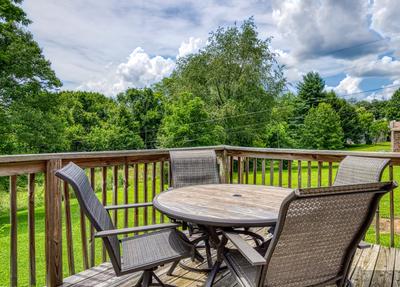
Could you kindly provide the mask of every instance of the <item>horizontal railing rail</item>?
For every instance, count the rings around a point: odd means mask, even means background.
[[[94,230],[80,210],[69,186],[58,179],[53,173],[71,160],[86,170],[93,188],[104,205],[127,204],[149,202],[159,193],[167,189],[172,184],[169,163],[169,149],[158,150],[144,150],[45,154],[0,156],[0,178],[9,177],[9,237],[10,241],[9,261],[9,285],[14,286],[20,284],[57,286],[62,283],[64,277],[89,268],[107,260],[106,253],[101,241],[94,238]],[[291,188],[332,185],[338,164],[346,155],[352,155],[385,158],[391,159],[384,176],[389,180],[396,180],[396,169],[400,164],[400,153],[382,152],[366,152],[278,149],[228,146],[213,146],[209,147],[183,148],[185,149],[214,149],[218,156],[221,179],[225,183],[262,184],[292,187]],[[396,247],[396,236],[400,235],[397,229],[397,218],[395,212],[395,204],[399,204],[394,190],[383,200],[366,239]],[[147,205],[129,210],[109,210],[113,220],[118,227],[138,226],[168,220],[151,206]],[[18,221],[21,216],[18,211],[20,201],[17,194],[26,190],[27,233],[28,254],[18,253],[21,238],[25,238]],[[45,260],[41,257],[40,242],[44,231]],[[45,222],[40,221],[38,207],[43,205]],[[22,265],[28,265],[28,272],[20,270]],[[43,198],[37,195],[41,189],[44,193]],[[26,260],[29,264],[20,264]]]

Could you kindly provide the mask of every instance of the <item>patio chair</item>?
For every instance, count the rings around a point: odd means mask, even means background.
[[[336,176],[335,180],[333,184],[335,186],[351,184],[378,182],[381,180],[382,173],[388,164],[390,160],[381,158],[362,157],[354,156],[346,156],[340,163]]]
[[[56,172],[57,176],[70,184],[74,190],[81,208],[98,233],[94,234],[96,238],[102,238],[116,275],[119,276],[139,271],[144,271],[139,280],[136,286],[169,286],[162,283],[154,272],[157,267],[164,264],[171,263],[184,258],[194,256],[195,249],[186,236],[176,229],[179,225],[174,223],[158,224],[139,227],[116,229],[111,219],[107,209],[130,208],[135,208],[147,205],[139,204],[132,204],[104,207],[97,198],[84,171],[78,166],[72,162]],[[117,235],[148,232],[153,230],[153,232],[143,234],[119,239]],[[154,278],[157,283],[152,284]]]
[[[377,182],[381,181],[381,178],[384,170],[389,163],[391,159],[377,158],[366,157],[352,156],[347,156],[340,162],[333,186],[337,186],[349,184],[355,184]],[[365,249],[370,247],[371,245],[361,240],[358,247],[361,249]]]
[[[264,256],[251,247],[248,243],[235,233],[228,232],[224,233],[226,240],[230,240],[237,249],[225,250],[223,257],[232,274],[236,279],[240,286],[252,287],[269,286],[273,287],[284,286],[326,286],[334,284],[338,286],[345,286],[351,284],[347,277],[350,265],[358,244],[366,232],[373,218],[380,199],[384,194],[396,186],[393,182],[385,182],[315,188],[298,189],[288,196],[284,201],[281,207],[275,233]]]

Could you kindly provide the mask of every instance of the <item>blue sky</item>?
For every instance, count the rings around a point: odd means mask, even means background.
[[[333,89],[343,97],[369,100],[387,98],[400,86],[400,31],[400,0],[315,0],[311,1],[289,0],[232,0],[196,1],[158,0],[135,1],[125,0],[24,0],[23,7],[33,22],[29,28],[58,75],[64,84],[63,89],[81,89],[101,92],[111,96],[129,87],[145,87],[169,75],[174,68],[176,58],[195,52],[206,44],[208,33],[220,26],[232,25],[253,16],[261,38],[273,37],[271,49],[277,53],[279,62],[285,66],[285,74],[291,87],[295,87],[304,74],[310,71],[318,71],[326,81],[327,89]],[[373,92],[365,91],[379,89]]]

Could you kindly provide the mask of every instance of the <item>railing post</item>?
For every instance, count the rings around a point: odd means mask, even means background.
[[[52,159],[47,161],[46,168],[45,195],[45,209],[46,215],[45,219],[46,225],[46,242],[45,246],[46,252],[46,280],[47,286],[53,287],[62,284],[63,279],[62,268],[62,238],[61,203],[62,201],[60,180],[55,175],[56,170],[62,167],[62,163],[61,159]]]
[[[224,149],[221,155],[220,160],[220,174],[221,182],[224,183],[229,183],[229,164],[228,160],[227,151],[228,150]]]

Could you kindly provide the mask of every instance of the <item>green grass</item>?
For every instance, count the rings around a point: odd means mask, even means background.
[[[18,277],[19,285],[28,286],[29,270],[28,222],[27,209],[27,196],[26,187],[23,182],[27,179],[21,179],[17,200],[19,210],[17,215],[18,225]],[[10,242],[9,207],[9,194],[5,191],[0,189],[0,286],[9,286],[9,246]],[[45,283],[44,225],[45,219],[43,196],[42,178],[39,177],[35,197],[36,202],[35,219],[37,285],[42,287]],[[82,246],[80,228],[80,210],[76,199],[71,198],[71,209],[75,271],[79,272],[83,270]],[[390,151],[390,143],[383,143],[369,146],[361,145],[347,149],[354,151]],[[386,195],[381,202],[380,208],[382,217],[389,218],[389,199]],[[112,204],[112,179],[111,170],[109,170],[107,199],[108,204]],[[69,276],[67,261],[66,244],[63,244],[63,269],[64,277]],[[292,170],[292,186],[298,186],[297,161],[293,161]],[[118,194],[118,203],[124,203],[123,194],[123,188],[122,171],[120,171]],[[96,239],[96,264],[100,264],[102,251],[101,241]],[[140,171],[139,184],[139,202],[144,202],[143,180],[142,171]],[[101,178],[100,171],[96,171],[96,194],[101,197]],[[326,163],[322,170],[322,185],[328,185],[328,167]],[[302,187],[307,185],[307,170],[306,163],[302,164]],[[317,165],[313,162],[312,171],[312,185],[317,186]],[[279,177],[277,160],[274,165],[274,176],[273,183],[277,185]],[[375,232],[372,227],[365,238],[370,242],[375,242]],[[389,234],[381,233],[381,244],[389,246]],[[133,202],[133,185],[130,181],[128,196],[128,202]],[[118,216],[118,226],[123,227],[124,211],[119,211]],[[271,184],[269,173],[270,169],[269,162],[267,162],[265,179],[267,184]],[[284,169],[282,177],[283,186],[287,186],[288,178],[288,171]],[[260,162],[259,162],[257,178],[257,184],[261,184],[262,180]],[[395,206],[400,206],[400,193],[395,191]],[[133,210],[129,210],[128,216],[129,224],[133,225]],[[139,214],[139,224],[144,224],[144,213],[142,209]],[[148,222],[151,223],[152,209],[148,207]],[[395,239],[396,246],[400,246],[400,237],[396,234]],[[151,194],[150,169],[149,167],[148,188]],[[249,183],[253,183],[253,175],[250,171],[248,179]],[[394,167],[394,175],[400,174],[399,167]],[[159,177],[156,181],[156,192],[159,193]],[[400,217],[400,209],[396,208],[395,213],[396,217]],[[63,242],[65,243],[65,226],[63,222]],[[337,164],[333,164],[333,176],[336,172]],[[234,182],[237,182],[237,174],[234,174]],[[388,178],[387,171],[384,175],[384,179]],[[130,180],[134,178],[131,171]],[[89,237],[89,226],[87,222],[87,227]]]

